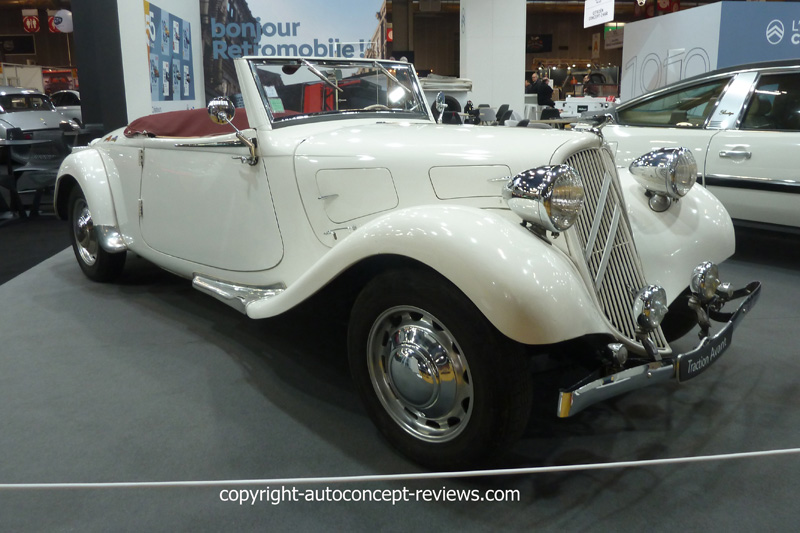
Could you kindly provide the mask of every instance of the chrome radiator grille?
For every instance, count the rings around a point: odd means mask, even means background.
[[[583,179],[585,191],[585,203],[575,227],[596,293],[605,315],[610,322],[623,336],[636,342],[636,327],[632,313],[635,293],[646,284],[639,259],[633,242],[632,233],[621,199],[622,195],[613,160],[608,153],[600,149],[580,151],[567,159],[566,163],[576,169]],[[664,349],[668,345],[660,328],[649,335],[657,348]]]

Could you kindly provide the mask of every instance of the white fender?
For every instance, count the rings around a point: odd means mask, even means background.
[[[91,147],[78,151],[74,151],[72,155],[66,158],[59,169],[54,196],[56,205],[59,203],[59,196],[67,192],[61,190],[63,176],[73,176],[83,192],[91,211],[94,226],[104,226],[118,228],[117,219],[106,169],[103,159],[98,151]],[[69,213],[58,213],[61,218],[69,218]]]
[[[548,344],[575,338],[589,333],[611,333],[596,309],[580,275],[569,258],[558,248],[544,242],[520,226],[491,211],[462,206],[421,206],[388,213],[362,226],[341,242],[280,295],[248,303],[245,313],[252,318],[264,318],[277,315],[312,295],[329,280],[364,258],[380,254],[394,254],[414,259],[431,267],[455,284],[503,334],[519,342],[529,344]]]
[[[647,282],[664,287],[670,302],[688,287],[693,269],[702,261],[712,261],[718,264],[734,254],[735,248],[734,227],[728,212],[714,195],[697,183],[686,196],[675,202],[664,212],[658,213],[649,208],[644,189],[630,174],[626,169],[620,169],[619,173],[634,236]]]

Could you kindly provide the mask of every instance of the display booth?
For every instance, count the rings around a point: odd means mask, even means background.
[[[630,23],[625,26],[620,97],[624,101],[674,82],[720,68],[754,62],[797,58],[800,48],[800,14],[796,2],[736,2],[724,1],[646,20]]]

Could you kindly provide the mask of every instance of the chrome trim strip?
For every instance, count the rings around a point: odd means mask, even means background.
[[[176,147],[195,147],[199,148],[222,147],[244,147],[245,145],[243,142],[237,139],[238,140],[220,141],[184,143],[177,143],[173,145]]]
[[[104,250],[110,253],[118,253],[126,251],[128,248],[123,238],[118,229],[114,226],[94,226],[98,242]]]
[[[601,288],[605,277],[605,274],[613,247],[621,215],[620,207],[616,204],[611,225],[608,236],[608,239],[605,245],[602,257],[595,280],[595,282],[598,292]]]
[[[342,231],[347,230],[354,231],[356,228],[356,226],[347,226],[345,227],[340,227],[331,229],[324,232],[325,235],[329,235],[334,233],[337,231]]]
[[[195,274],[192,281],[193,287],[198,290],[215,298],[241,312],[246,314],[246,309],[249,304],[253,302],[264,300],[277,296],[286,290],[286,285],[282,283],[275,284],[270,286],[259,287],[239,285]]]
[[[594,248],[595,243],[600,226],[606,203],[608,194],[612,179],[611,175],[606,171],[600,194],[597,201],[597,208],[594,215],[594,219],[591,227],[590,232],[585,249],[585,254],[587,258],[590,256]]]
[[[767,178],[748,177],[727,175],[715,175],[706,175],[704,182],[706,187],[711,186],[746,189],[794,194],[800,194],[800,180],[791,180],[793,179],[782,180]]]

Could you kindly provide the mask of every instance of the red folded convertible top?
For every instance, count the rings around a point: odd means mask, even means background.
[[[227,124],[222,125],[214,123],[210,118],[205,108],[175,111],[155,114],[142,117],[134,120],[125,128],[124,135],[129,138],[140,134],[154,137],[203,137],[233,133],[233,129]],[[232,121],[235,126],[241,130],[249,128],[246,110],[242,108],[238,108]]]

